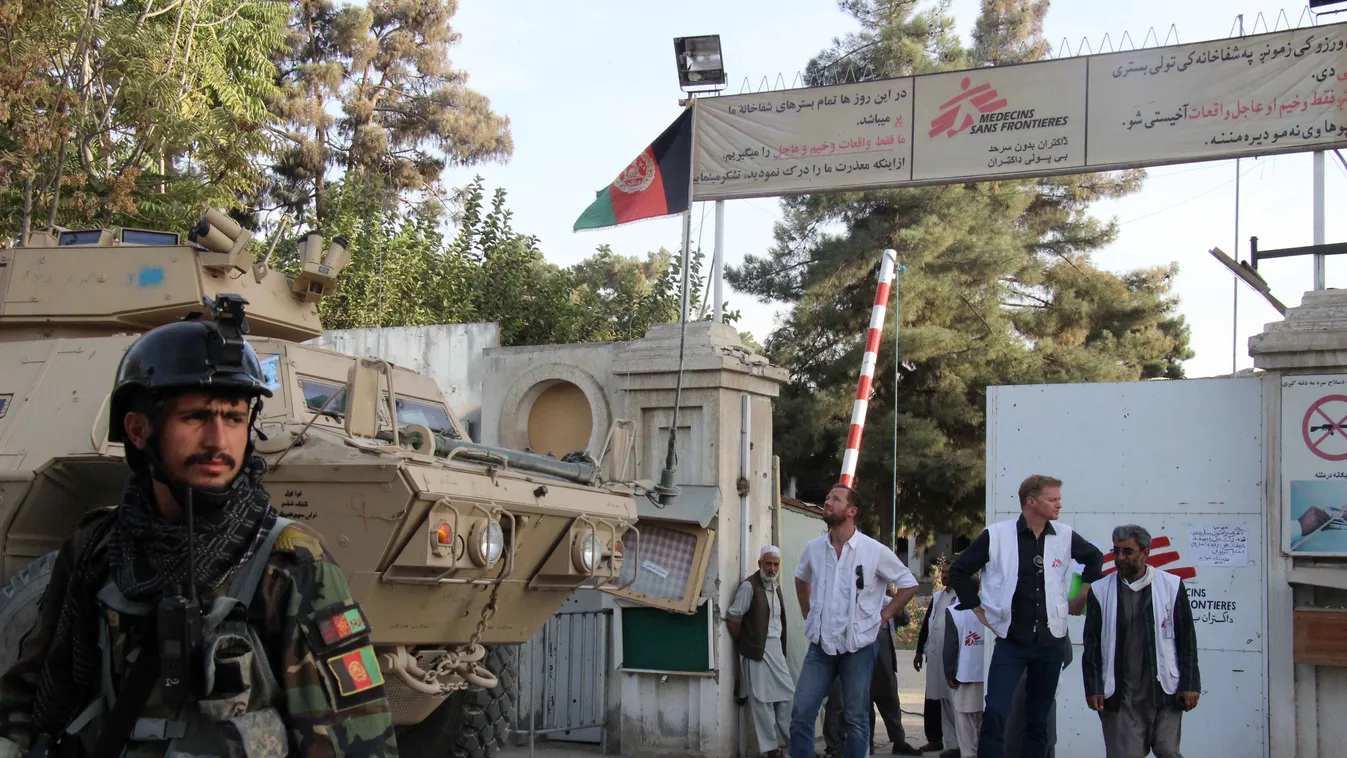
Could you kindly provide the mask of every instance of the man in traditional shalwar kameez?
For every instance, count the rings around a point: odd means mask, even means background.
[[[1194,624],[1184,585],[1180,578],[1146,564],[1152,539],[1144,527],[1128,525],[1115,528],[1113,542],[1116,572],[1091,585],[1087,606],[1082,663],[1087,704],[1101,715],[1107,758],[1142,758],[1153,751],[1157,758],[1180,758],[1181,715],[1197,706],[1201,687]]]
[[[785,657],[786,637],[784,607],[779,575],[781,561],[779,547],[768,545],[760,550],[759,569],[739,586],[728,612],[728,627],[740,657],[740,675],[736,693],[739,703],[748,703],[759,752],[771,758],[782,758],[781,745],[788,743],[791,711],[794,694],[794,686]]]
[[[950,561],[942,557],[939,566],[942,589],[934,593],[918,639],[914,661],[914,667],[918,672],[922,671],[924,657],[926,666],[925,700],[940,712],[938,717],[933,720],[940,730],[932,734],[932,729],[928,724],[927,731],[928,741],[937,736],[938,741],[943,744],[942,758],[957,758],[959,750],[955,719],[956,712],[953,700],[953,692],[948,685],[943,667],[943,654],[946,622],[948,618],[946,610],[957,603],[957,596],[950,586]],[[930,740],[921,750],[926,751],[940,750],[942,745]]]

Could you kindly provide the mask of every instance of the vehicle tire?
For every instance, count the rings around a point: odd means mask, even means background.
[[[498,646],[489,648],[483,665],[498,677],[498,685],[490,690],[474,687],[456,692],[420,723],[401,731],[397,736],[399,754],[405,758],[493,758],[507,744],[514,721],[518,646]]]
[[[37,623],[39,603],[49,582],[56,555],[55,550],[32,561],[17,572],[0,591],[0,672],[7,671],[17,659],[20,645],[25,637]]]

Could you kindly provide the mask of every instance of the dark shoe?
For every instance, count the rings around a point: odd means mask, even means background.
[[[961,758],[961,751],[958,749],[949,749],[951,750],[946,750],[940,753],[939,758]]]
[[[895,743],[892,748],[891,753],[897,755],[922,756],[922,752],[904,741],[899,743]]]
[[[768,752],[764,754],[764,758],[783,758],[783,751],[779,748]]]
[[[927,744],[923,745],[920,749],[923,753],[927,752],[931,752],[938,751],[942,750],[942,746],[939,744],[928,742]]]

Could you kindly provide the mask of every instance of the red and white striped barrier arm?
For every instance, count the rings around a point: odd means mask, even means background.
[[[879,276],[879,281],[866,342],[860,377],[844,454],[840,482],[847,486],[854,486],[856,468],[874,372],[877,364],[878,351],[885,319],[890,290],[896,267],[896,250],[884,249]]]

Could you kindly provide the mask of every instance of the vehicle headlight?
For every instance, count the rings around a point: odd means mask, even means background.
[[[472,546],[473,560],[479,565],[489,568],[495,564],[502,556],[504,549],[504,540],[503,531],[499,523],[493,520],[477,523],[474,528],[474,532],[471,542]]]
[[[578,570],[585,573],[591,573],[598,563],[602,552],[600,541],[593,531],[587,531],[576,541],[573,553],[573,559]]]

